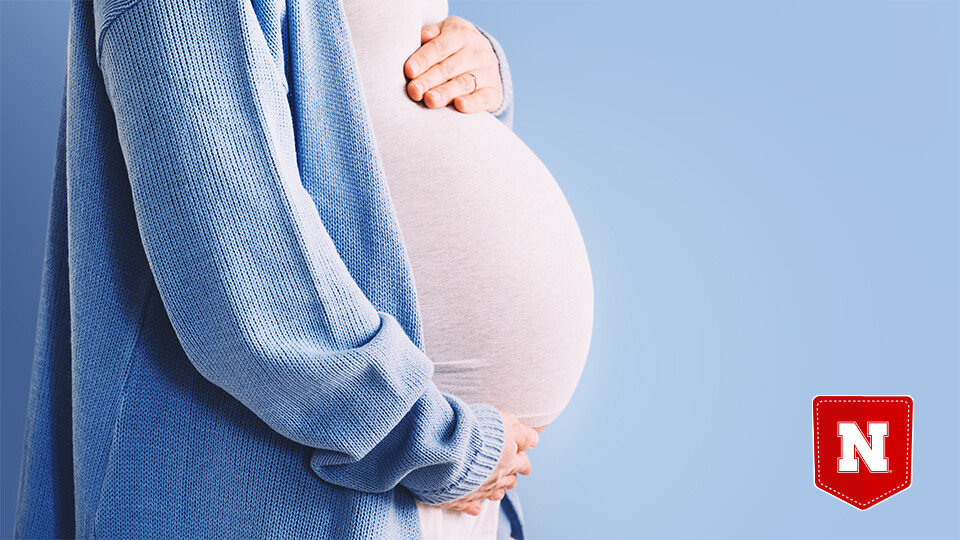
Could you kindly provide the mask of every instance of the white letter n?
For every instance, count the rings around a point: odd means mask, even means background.
[[[838,434],[841,439],[841,456],[838,460],[838,472],[858,472],[858,461],[855,454],[859,453],[870,472],[888,472],[888,461],[885,455],[885,439],[888,433],[888,422],[867,422],[870,439],[868,443],[856,422],[838,422]]]

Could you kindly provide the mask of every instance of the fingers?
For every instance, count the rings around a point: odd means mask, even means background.
[[[465,60],[460,52],[432,66],[425,72],[407,83],[406,90],[409,97],[415,101],[425,100],[427,95],[430,95],[429,102],[424,102],[433,108],[446,105],[454,98],[473,91],[474,84],[472,76],[466,72],[473,73],[477,78],[476,85],[478,89],[485,86],[484,81],[488,81],[491,75],[475,68],[473,64]],[[434,91],[431,96],[430,91]]]
[[[536,430],[524,424],[519,424],[518,429],[518,434],[516,439],[519,451],[522,452],[536,446],[539,441],[539,435]]]
[[[494,492],[498,489],[513,489],[517,486],[518,480],[517,474],[511,474],[505,476],[497,483],[495,487]]]
[[[518,475],[529,475],[532,471],[532,467],[529,457],[523,450],[534,447],[538,442],[538,435],[536,430],[520,422],[515,415],[506,411],[499,411],[502,417],[504,428],[505,440],[500,460],[485,482],[473,492],[456,501],[449,503],[443,503],[445,507],[452,508],[473,515],[478,515],[480,511],[479,500],[486,499],[498,501],[505,497],[505,491],[516,487],[518,482]]]
[[[469,502],[465,502],[455,509],[466,513],[475,516],[480,514],[481,510],[481,504],[477,501],[471,501]]]
[[[517,488],[518,478],[516,474],[510,474],[503,477],[498,481],[495,488],[490,494],[486,495],[486,498],[492,500],[497,501],[503,499],[505,496],[505,490]],[[529,470],[529,461],[527,461],[526,469]]]
[[[441,30],[439,26],[435,24],[427,24],[422,27],[421,32],[421,44],[425,43],[440,34]]]
[[[475,91],[475,92],[455,97],[453,100],[454,105],[460,112],[467,113],[474,113],[486,110],[496,110],[486,104],[494,103],[498,103],[497,93],[496,89],[489,87],[482,87]]]
[[[453,100],[454,105],[460,112],[467,113],[474,113],[489,110],[496,110],[487,104],[502,102],[502,98],[497,97],[498,94],[496,89],[489,87],[482,87],[472,93],[456,97]]]
[[[492,104],[502,101],[502,85],[498,89],[491,84],[492,81],[499,81],[499,71],[489,67],[481,67],[466,53],[457,53],[429,68],[425,73],[407,83],[407,94],[415,101],[422,101],[430,108],[439,108],[447,105],[455,98],[473,93],[477,90],[484,90],[484,92],[469,100],[478,102],[481,110],[487,109]]]
[[[504,427],[507,438],[512,439],[516,444],[518,453],[534,447],[539,443],[539,433],[531,427],[524,424],[513,414],[507,411],[499,411],[503,419]]]
[[[457,73],[447,71],[455,66],[449,65],[443,65],[443,61],[462,49],[467,44],[467,36],[462,24],[456,21],[457,17],[450,17],[439,24],[440,33],[424,44],[408,58],[404,65],[404,74],[411,79],[415,79],[420,76],[426,71],[439,68],[439,72],[447,75],[441,82],[447,80]],[[432,77],[436,77],[435,73]]]
[[[456,109],[466,113],[495,110],[503,100],[498,60],[487,39],[469,21],[452,15],[437,25],[426,25],[421,28],[421,47],[408,58],[404,66],[404,73],[409,79],[406,90],[409,97],[415,101],[422,101],[430,109],[446,107],[453,101]]]
[[[475,516],[480,514],[481,508],[479,501],[466,501],[457,499],[457,500],[439,504],[437,506],[470,514]]]
[[[528,457],[526,453],[522,452],[515,457],[516,469],[517,474],[528,475],[532,472],[532,466]]]
[[[463,72],[449,80],[431,89],[424,94],[423,100],[425,105],[430,108],[434,108],[446,106],[452,100],[457,97],[470,95],[473,91],[481,89],[480,80],[480,76],[473,72]],[[480,105],[481,99],[473,99]],[[476,82],[473,81],[476,76]]]

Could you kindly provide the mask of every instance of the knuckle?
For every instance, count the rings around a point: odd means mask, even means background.
[[[469,52],[474,58],[479,59],[487,63],[496,62],[499,64],[498,58],[492,46],[487,38],[481,35],[478,39],[472,40],[468,46]]]
[[[454,15],[450,15],[445,21],[446,25],[456,29],[463,29],[466,25],[467,21],[461,17]]]
[[[451,79],[454,75],[454,71],[455,67],[451,61],[447,60],[444,60],[440,62],[439,61],[438,66],[441,73],[447,80]]]
[[[426,67],[424,72],[421,73],[415,80],[420,89],[421,95],[425,94],[432,90],[436,90],[438,85],[437,80],[437,74],[430,67]]]
[[[447,33],[441,33],[430,43],[434,43],[434,49],[440,53],[440,56],[446,56],[451,48],[450,37]]]
[[[492,112],[496,110],[495,104],[499,103],[499,102],[490,97],[490,92],[483,91],[483,110]]]

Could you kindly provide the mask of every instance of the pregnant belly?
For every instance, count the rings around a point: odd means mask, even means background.
[[[516,414],[523,423],[536,427],[550,423],[568,403],[583,369],[591,337],[593,313],[592,278],[585,247],[575,219],[560,188],[542,161],[509,129],[488,113],[466,115],[451,108],[430,110],[404,96],[387,108],[385,99],[372,106],[371,114],[388,184],[412,266],[422,317],[425,350],[435,365],[434,381],[442,391],[458,396],[469,403],[482,402]]]

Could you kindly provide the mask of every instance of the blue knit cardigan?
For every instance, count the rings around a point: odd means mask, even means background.
[[[430,503],[452,501],[476,489],[497,465],[504,442],[503,419],[495,408],[441,393],[432,381],[433,365],[424,352],[414,279],[385,182],[341,0],[72,0],[69,28],[68,59],[42,280],[42,292],[15,527],[16,537],[237,538],[421,538],[415,499]],[[494,115],[512,128],[512,89],[503,50],[485,31],[500,59],[506,99]],[[523,537],[518,511],[512,536]],[[514,491],[506,499],[519,510]]]

